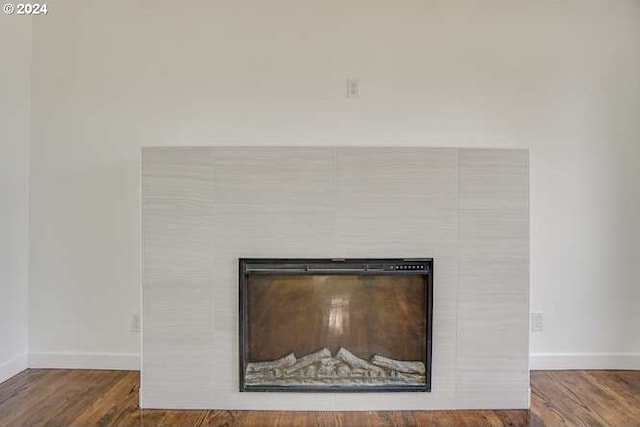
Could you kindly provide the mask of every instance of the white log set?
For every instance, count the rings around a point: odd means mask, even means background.
[[[348,386],[418,385],[425,385],[425,365],[419,361],[407,361],[397,360],[377,355],[373,355],[370,362],[361,358],[344,348],[340,348],[334,358],[328,349],[324,348],[313,353],[298,358],[292,353],[272,361],[251,362],[247,364],[245,376],[246,385],[260,385],[297,386],[301,385]]]
[[[250,363],[247,367],[247,372],[258,372],[262,371],[275,369],[280,368],[284,368],[296,364],[296,359],[295,354],[291,353],[281,358],[273,361],[256,362]]]
[[[381,356],[375,355],[372,358],[371,363],[374,365],[394,370],[402,373],[406,373],[425,374],[425,367],[422,362],[408,361],[402,361],[396,360]]]

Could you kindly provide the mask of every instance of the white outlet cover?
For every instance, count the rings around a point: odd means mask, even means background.
[[[132,313],[131,316],[131,332],[140,332],[140,317],[139,313]]]
[[[532,312],[531,314],[530,323],[531,327],[531,331],[537,332],[545,330],[544,329],[543,316],[543,312]]]
[[[348,78],[347,81],[347,97],[350,98],[355,98],[359,97],[359,83],[358,79],[354,78]]]

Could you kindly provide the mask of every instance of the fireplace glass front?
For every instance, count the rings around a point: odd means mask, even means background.
[[[249,259],[240,259],[240,391],[430,391],[433,284],[433,260],[429,258],[395,259]]]

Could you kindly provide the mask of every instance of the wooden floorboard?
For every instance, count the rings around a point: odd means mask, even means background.
[[[158,426],[162,427],[191,426],[309,426],[370,427],[385,426],[582,426],[601,426],[640,427],[640,371],[536,371],[531,374],[532,400],[531,410],[412,411],[334,412],[231,411],[225,410],[139,410],[138,405],[139,373],[130,371],[63,370],[28,370],[0,384],[0,427],[25,426]]]

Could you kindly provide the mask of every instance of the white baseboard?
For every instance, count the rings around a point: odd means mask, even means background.
[[[23,371],[28,368],[28,359],[26,354],[23,354],[1,364],[0,365],[0,383],[1,383]]]
[[[28,356],[22,355],[0,365],[0,383],[28,368],[94,369],[123,370],[140,370],[140,355],[135,353],[32,353]],[[566,370],[589,369],[618,370],[640,370],[640,353],[532,353],[530,357],[530,370]]]
[[[29,353],[29,368],[75,369],[92,369],[115,370],[140,370],[140,355],[135,353],[65,353]]]
[[[590,369],[613,370],[640,370],[640,353],[532,353],[530,356],[530,370],[567,370]]]

